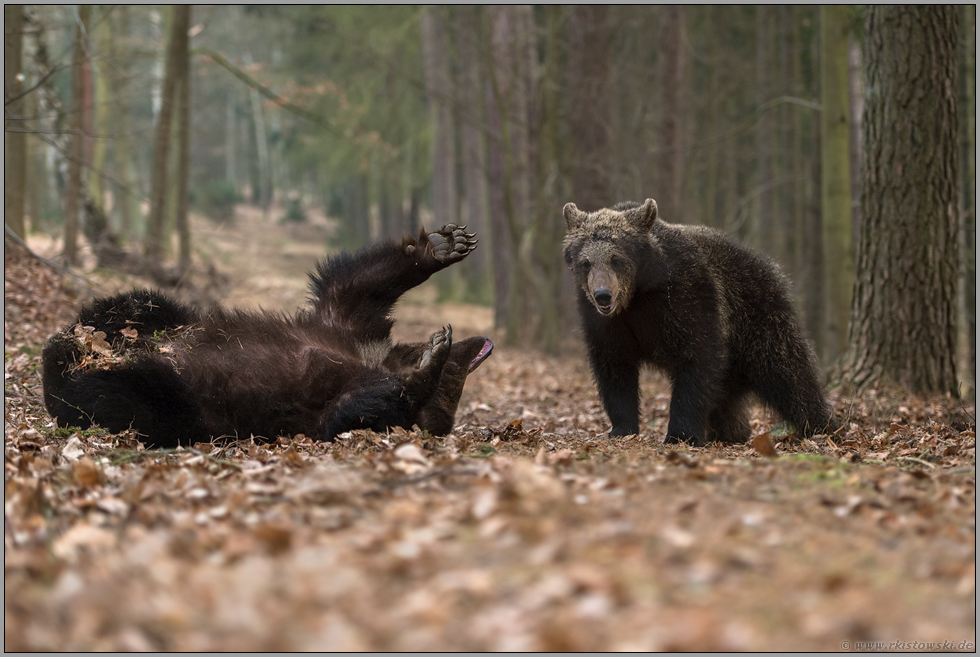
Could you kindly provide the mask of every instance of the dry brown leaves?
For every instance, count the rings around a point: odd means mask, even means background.
[[[582,356],[556,359],[501,347],[468,381],[453,434],[439,440],[418,432],[350,432],[329,445],[294,435],[266,445],[251,440],[205,444],[171,452],[148,451],[132,436],[93,431],[56,433],[40,402],[36,342],[5,344],[5,650],[839,650],[842,641],[975,641],[975,410],[952,400],[924,400],[873,392],[856,399],[834,399],[848,420],[838,435],[801,441],[776,431],[765,412],[753,415],[754,446],[674,447],[659,442],[667,420],[668,387],[653,375],[644,376],[644,428],[639,436],[611,439]],[[61,324],[50,320],[44,338]]]

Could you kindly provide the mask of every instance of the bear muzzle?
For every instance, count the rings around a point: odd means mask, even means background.
[[[615,309],[616,305],[613,300],[613,295],[612,291],[605,287],[599,287],[593,294],[594,303],[598,311],[604,315],[610,315]]]

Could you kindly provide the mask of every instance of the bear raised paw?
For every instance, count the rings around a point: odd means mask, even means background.
[[[466,377],[490,355],[494,344],[482,335],[454,342],[450,326],[436,332],[423,344],[392,344],[392,307],[404,292],[422,283],[434,273],[462,259],[477,246],[475,237],[452,223],[435,232],[372,245],[354,254],[344,252],[321,263],[311,275],[311,305],[293,316],[212,307],[206,310],[193,309],[157,291],[137,290],[96,300],[80,311],[77,320],[49,340],[42,353],[42,375],[45,405],[61,426],[101,426],[114,432],[135,429],[148,443],[162,447],[192,444],[223,436],[274,438],[302,433],[325,441],[351,429],[421,428],[439,436],[450,432]]]
[[[639,369],[648,363],[667,373],[673,385],[666,442],[688,442],[698,446],[713,440],[742,443],[750,437],[747,401],[752,392],[808,437],[832,426],[831,412],[819,379],[816,355],[801,329],[785,277],[770,259],[745,247],[719,231],[700,226],[672,225],[659,219],[656,202],[649,198],[643,205],[628,202],[587,214],[569,202],[563,210],[567,228],[563,255],[579,289],[578,302],[590,364],[601,400],[612,424],[611,435],[627,435],[639,432]]]

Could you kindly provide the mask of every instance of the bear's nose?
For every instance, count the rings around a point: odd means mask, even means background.
[[[612,301],[612,294],[610,290],[604,287],[601,287],[594,292],[594,299],[599,306],[606,307],[610,305]]]

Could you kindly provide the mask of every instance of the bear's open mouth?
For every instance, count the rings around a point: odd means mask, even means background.
[[[598,305],[596,306],[599,312],[604,315],[610,315],[614,310],[616,305],[617,304],[613,303],[608,305]]]
[[[468,369],[469,373],[473,371],[491,354],[494,345],[490,339],[485,339],[485,343],[479,353],[471,362]]]

